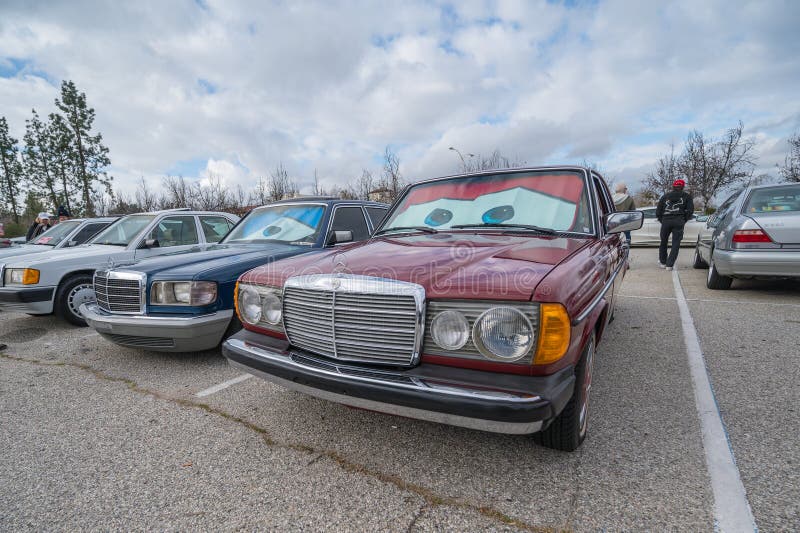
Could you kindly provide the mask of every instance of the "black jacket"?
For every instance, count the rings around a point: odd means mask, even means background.
[[[656,210],[656,216],[660,223],[664,218],[675,219],[683,219],[684,223],[692,218],[694,209],[693,200],[691,196],[687,192],[680,190],[672,190],[661,197]]]
[[[26,235],[26,243],[36,238],[42,233],[51,227],[51,226],[39,223],[34,221],[29,228]]]

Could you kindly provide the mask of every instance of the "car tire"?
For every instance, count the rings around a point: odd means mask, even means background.
[[[222,342],[226,340],[231,336],[243,329],[243,325],[236,314],[234,314],[228,327],[223,335]]]
[[[592,333],[576,368],[575,374],[576,378],[573,394],[564,409],[546,429],[533,435],[535,442],[545,447],[563,451],[573,451],[577,449],[586,437],[588,426],[588,416],[590,393],[593,376],[593,368],[596,350],[596,336]]]
[[[713,259],[713,250],[712,252],[709,264],[707,279],[707,288],[714,290],[726,290],[730,288],[733,280],[733,278],[719,274],[715,266]]]
[[[709,265],[703,260],[700,254],[699,249],[699,240],[695,247],[692,265],[694,269],[701,269],[708,268]]]
[[[88,325],[80,314],[78,310],[81,304],[94,301],[94,293],[92,276],[87,274],[79,274],[67,278],[61,285],[56,293],[55,308],[57,315],[74,325],[84,327]]]

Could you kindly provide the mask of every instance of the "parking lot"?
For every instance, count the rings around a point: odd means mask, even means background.
[[[633,266],[622,287],[614,318],[599,347],[594,379],[589,436],[577,453],[562,453],[539,447],[530,438],[490,434],[361,411],[307,397],[230,369],[219,351],[190,354],[162,354],[136,351],[107,343],[90,329],[75,328],[50,317],[3,314],[0,318],[0,341],[9,346],[0,356],[0,530],[40,529],[177,529],[486,530],[712,529],[725,502],[716,501],[706,457],[724,451],[705,448],[689,361],[686,324],[681,322],[680,303],[685,300],[705,359],[707,372],[757,527],[762,531],[797,529],[800,523],[800,445],[797,440],[800,369],[796,361],[800,339],[800,283],[735,282],[731,291],[706,290],[704,270],[690,269],[691,250],[683,250],[675,273],[658,269],[653,249],[633,249]]]

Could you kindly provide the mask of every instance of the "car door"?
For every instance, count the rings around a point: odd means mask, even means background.
[[[200,241],[197,221],[194,215],[171,215],[158,220],[141,239],[135,251],[135,257],[137,261],[146,258],[187,249],[199,245]]]
[[[335,231],[352,231],[353,237],[353,241],[358,241],[368,239],[371,233],[367,222],[367,218],[361,206],[339,205],[335,206],[325,243],[329,244]]]
[[[602,236],[599,250],[595,256],[598,257],[597,266],[602,272],[603,286],[610,281],[620,267],[627,251],[623,250],[624,246],[624,238],[618,233],[606,233],[605,228],[606,217],[615,210],[613,202],[603,181],[599,176],[592,174],[592,183],[595,194],[596,204],[598,208],[598,228]],[[621,285],[622,277],[618,277],[605,297],[609,300],[609,309],[613,310],[617,293]],[[612,315],[608,312],[607,316]]]
[[[727,217],[737,199],[742,191],[730,195],[719,207],[715,213],[708,217],[705,225],[699,230],[699,234],[697,238],[698,252],[703,260],[707,262],[710,260],[710,252],[715,235],[722,223]]]

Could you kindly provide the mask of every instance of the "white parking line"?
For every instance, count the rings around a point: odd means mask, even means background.
[[[204,397],[209,395],[214,394],[231,386],[242,382],[248,379],[254,377],[250,374],[243,374],[236,377],[206,389],[195,394],[198,397]]]
[[[707,469],[710,477],[714,501],[716,529],[723,532],[752,532],[757,530],[750,506],[735,461],[726,430],[715,399],[705,364],[698,337],[680,281],[678,271],[673,271],[673,284],[680,315],[683,332],[695,394],[696,406],[700,420],[702,437]]]

